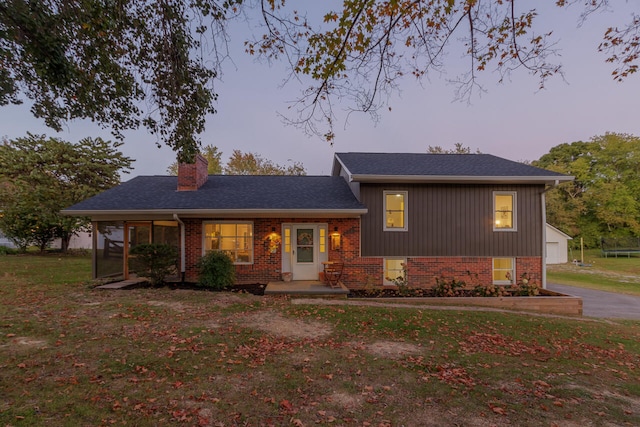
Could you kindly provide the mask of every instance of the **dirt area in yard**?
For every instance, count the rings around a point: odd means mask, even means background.
[[[293,318],[287,318],[273,311],[263,311],[244,318],[243,324],[252,328],[287,338],[298,339],[318,339],[331,334],[333,330],[330,325],[322,322],[314,321],[304,321]],[[392,359],[400,359],[408,355],[417,354],[420,352],[420,347],[416,345],[402,342],[388,341],[378,341],[366,345],[362,348],[374,356]]]
[[[366,348],[371,354],[390,359],[400,359],[408,355],[417,354],[421,351],[419,346],[413,344],[391,341],[379,341],[367,345]]]
[[[303,321],[299,319],[287,318],[273,311],[263,311],[243,318],[243,322],[246,326],[269,333],[289,338],[300,339],[308,338],[309,339],[315,339],[323,337],[332,333],[332,328],[327,324],[315,321]]]
[[[12,337],[10,343],[0,347],[8,347],[10,346],[14,348],[18,346],[26,348],[39,348],[46,347],[47,343],[45,340],[40,340],[32,338],[26,337]]]

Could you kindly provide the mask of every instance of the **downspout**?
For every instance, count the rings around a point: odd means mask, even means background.
[[[547,289],[547,277],[546,259],[547,255],[546,244],[546,193],[559,185],[559,180],[556,180],[552,185],[546,188],[541,193],[541,199],[542,221],[542,249],[543,247],[542,256],[542,289]]]
[[[185,226],[184,222],[178,217],[178,214],[173,213],[173,217],[180,225],[180,237],[181,235],[180,242],[181,247],[180,249],[181,255],[180,264],[181,280],[183,283],[185,279],[186,261],[186,245]]]

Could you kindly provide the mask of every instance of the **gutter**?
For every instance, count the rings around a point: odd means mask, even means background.
[[[354,217],[366,214],[369,210],[364,208],[334,209],[323,209],[319,208],[307,209],[199,209],[192,208],[188,209],[118,209],[114,210],[104,209],[94,209],[88,210],[84,209],[72,210],[67,209],[60,212],[64,215],[73,216],[89,216],[93,218],[105,218],[117,215],[127,216],[136,215],[148,216],[151,215],[163,215],[167,217],[178,214],[185,217],[199,218],[205,216],[236,217],[240,216],[258,218],[270,218],[274,217],[283,218],[288,218],[292,216],[315,217]]]
[[[559,180],[554,180],[556,181],[546,188],[540,193],[541,197],[542,223],[542,246],[543,250],[542,265],[542,289],[547,289],[547,276],[546,259],[547,255],[546,244],[546,192],[550,191],[559,185]]]
[[[359,174],[350,174],[350,181],[355,181],[363,183],[449,183],[472,184],[494,184],[498,183],[503,184],[543,184],[556,185],[561,181],[566,182],[574,180],[574,176],[488,176],[462,175],[381,175]]]
[[[186,263],[186,245],[185,226],[184,222],[179,218],[178,214],[174,213],[173,217],[180,225],[180,229],[181,243],[180,241],[181,249],[180,247],[181,252],[180,267],[181,276],[181,280],[184,284],[185,277]]]

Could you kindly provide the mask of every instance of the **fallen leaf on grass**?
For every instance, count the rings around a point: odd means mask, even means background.
[[[288,411],[292,411],[293,409],[293,405],[287,400],[282,400],[280,403],[280,407]]]
[[[506,415],[506,411],[504,408],[496,406],[491,406],[492,411],[497,414],[502,415]]]

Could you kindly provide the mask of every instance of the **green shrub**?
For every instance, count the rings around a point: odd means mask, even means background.
[[[177,265],[179,252],[176,247],[168,244],[155,244],[142,244],[135,246],[131,249],[130,254],[134,256],[131,260],[131,265],[138,275],[148,278],[153,285],[159,285],[165,282],[166,277],[177,272]]]
[[[15,249],[10,248],[5,246],[0,246],[0,255],[14,255],[18,253],[19,252]]]
[[[232,259],[226,253],[218,251],[211,251],[201,258],[198,264],[199,278],[198,285],[216,290],[223,290],[233,285],[235,281],[235,270]]]

